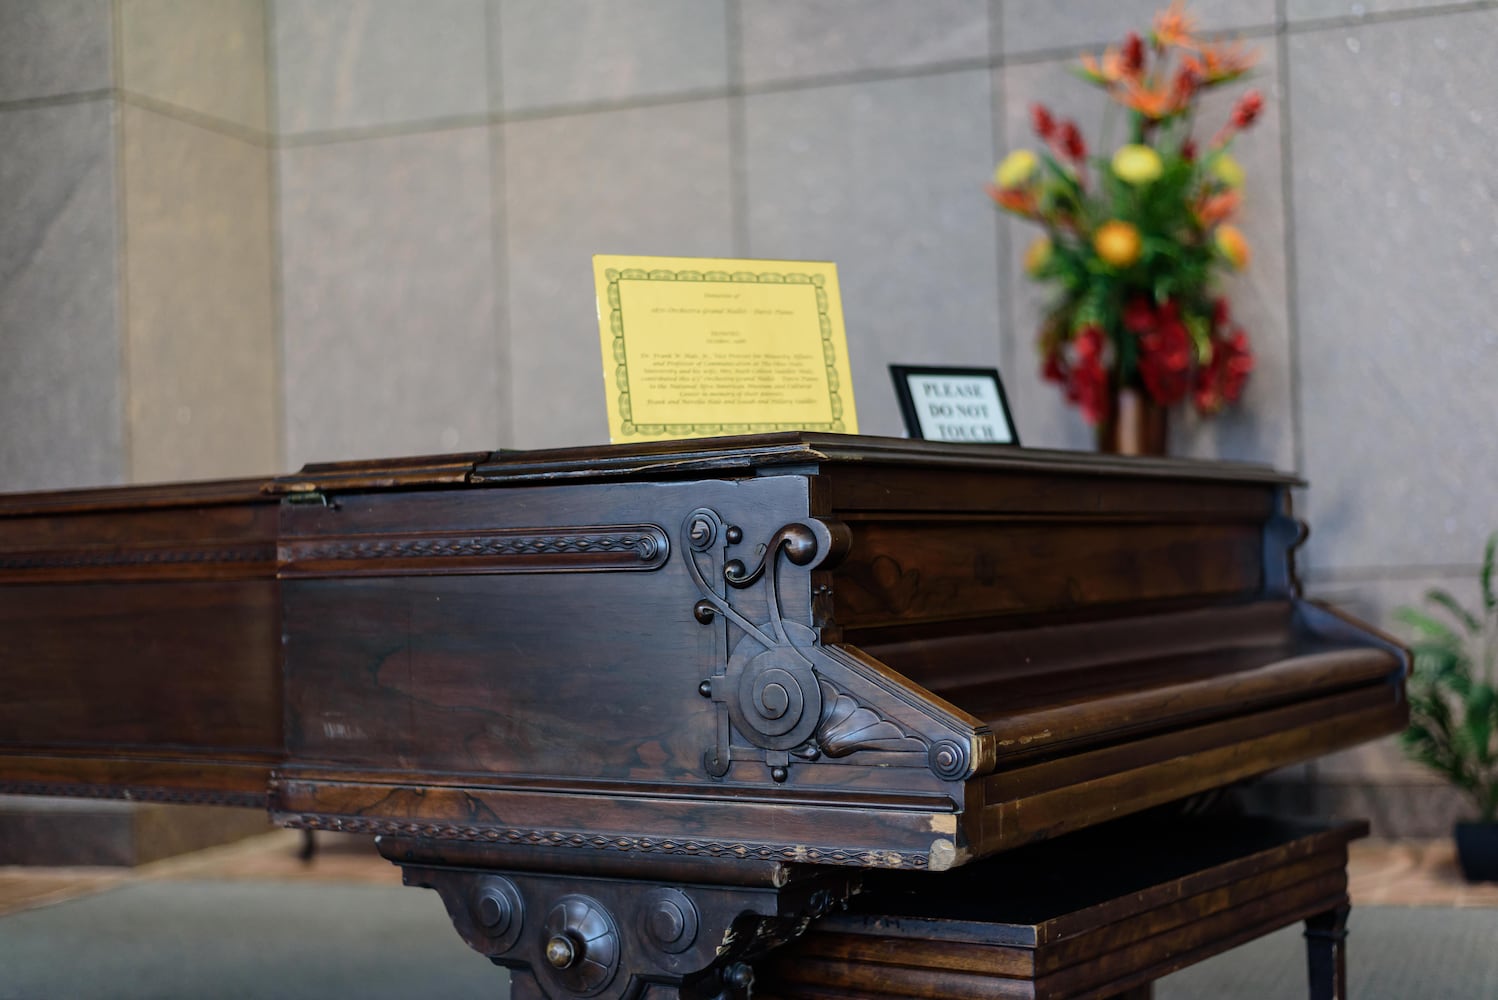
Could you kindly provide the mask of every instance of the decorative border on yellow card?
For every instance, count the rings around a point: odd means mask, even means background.
[[[719,434],[752,433],[792,429],[844,432],[849,429],[845,424],[833,326],[824,275],[795,272],[709,271],[657,269],[609,268],[604,271],[607,282],[606,299],[610,312],[608,324],[611,332],[619,417],[618,430],[622,435],[655,437],[678,435],[685,437]],[[632,416],[624,324],[619,287],[619,280],[678,281],[755,284],[798,284],[814,286],[831,410],[829,421],[820,423],[718,423],[634,424]]]

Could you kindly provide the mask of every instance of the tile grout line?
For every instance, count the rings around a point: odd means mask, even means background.
[[[733,256],[743,258],[752,256],[749,220],[749,176],[747,160],[748,150],[746,97],[742,92],[743,70],[742,11],[741,0],[728,0],[725,10],[725,38],[728,87],[730,94],[727,99],[729,159],[730,235]]]
[[[1275,37],[1280,135],[1280,163],[1282,242],[1281,250],[1286,276],[1286,313],[1289,387],[1292,431],[1292,461],[1296,476],[1307,476],[1300,357],[1300,317],[1299,313],[1300,279],[1297,263],[1294,202],[1293,125],[1289,40],[1287,28],[1287,0],[1276,0],[1277,16],[1281,29]]]
[[[185,107],[168,102],[121,87],[117,89],[116,96],[120,101],[194,127],[249,144],[270,148],[273,144],[270,134]]]
[[[1012,255],[1007,226],[1000,212],[995,208],[989,212],[995,248],[997,315],[999,325],[997,350],[1001,375],[1011,387],[1016,384],[1018,365],[1018,335],[1011,270]],[[992,161],[998,163],[1009,142],[1005,109],[1002,0],[992,0],[988,8],[991,67],[989,74]],[[1018,434],[1018,414],[1014,431]]]
[[[498,386],[503,393],[499,408],[499,425],[493,447],[503,449],[514,439],[516,419],[515,391],[509,318],[509,267],[507,219],[507,179],[503,123],[495,121],[488,126],[491,263],[492,302],[491,307],[492,334],[495,339]],[[486,22],[485,61],[486,106],[492,114],[496,112],[496,94],[500,96],[498,103],[502,106],[503,77],[500,47],[495,45],[496,37],[503,29],[500,5],[493,0],[485,5]]]
[[[281,219],[281,149],[274,141],[279,128],[279,91],[277,85],[277,52],[275,38],[275,17],[273,0],[262,0],[261,6],[264,41],[263,55],[265,102],[265,120],[267,128],[268,216],[270,260],[269,284],[271,299],[271,343],[275,404],[273,419],[275,439],[275,462],[279,470],[288,471],[290,456],[284,293],[283,250]]]
[[[119,87],[112,85],[110,87],[45,96],[0,101],[0,113],[69,105],[116,98]],[[111,62],[115,59],[112,53]]]
[[[122,478],[126,483],[135,481],[133,380],[131,374],[128,208],[127,147],[124,103],[119,100],[123,82],[122,0],[111,0],[110,76],[114,100],[111,112],[114,149],[114,203],[116,219],[116,251],[115,258],[117,316],[116,329],[119,345],[119,366],[116,382],[120,389]]]
[[[439,131],[500,123],[604,113],[779,92],[790,92],[939,75],[1074,58],[1078,52],[1098,48],[1102,43],[1055,47],[1008,55],[996,53],[990,58],[953,60],[917,67],[872,69],[820,76],[805,76],[758,84],[684,91],[658,96],[542,107],[528,110],[427,119],[391,125],[309,132],[285,136],[259,133],[231,122],[127,91],[121,88],[0,102],[0,112],[50,104],[73,103],[113,96],[204,127],[250,141],[279,146],[302,146]],[[1261,38],[1463,14],[1498,9],[1498,0],[1470,0],[1429,7],[1293,22],[1277,17],[1275,24],[1255,25],[1224,32],[1240,38]]]

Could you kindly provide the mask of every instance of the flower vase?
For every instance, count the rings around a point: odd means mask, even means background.
[[[1110,395],[1106,411],[1097,426],[1097,447],[1100,452],[1127,455],[1164,456],[1166,452],[1168,425],[1168,411],[1157,403],[1144,391],[1130,387],[1118,387]]]

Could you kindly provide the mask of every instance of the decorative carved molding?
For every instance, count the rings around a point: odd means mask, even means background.
[[[668,886],[643,878],[603,878],[524,869],[473,868],[465,864],[411,862],[381,850],[403,868],[403,883],[435,890],[459,935],[474,951],[511,970],[511,989],[514,996],[610,1000],[638,1000],[643,996],[679,997],[683,1000],[748,1000],[754,979],[753,962],[806,932],[812,924],[860,891],[863,874],[847,869],[773,889],[719,885]]]
[[[621,836],[526,829],[513,829],[406,821],[368,817],[349,817],[302,814],[279,817],[284,825],[295,828],[400,837],[519,844],[538,846],[588,848],[599,850],[715,857],[873,868],[926,870],[931,860],[924,853],[853,850],[807,846]]]
[[[104,581],[113,577],[138,578],[145,572],[165,576],[189,575],[198,578],[220,566],[229,576],[242,576],[249,565],[262,564],[268,568],[276,562],[276,549],[272,542],[246,542],[240,543],[193,546],[84,547],[0,553],[0,582],[44,582],[42,577],[70,576],[70,571],[88,571],[89,581]]]
[[[510,573],[653,570],[667,562],[671,545],[663,528],[653,525],[567,527],[550,529],[529,528],[395,537],[323,537],[283,540],[280,552],[283,576],[383,575],[424,572],[505,574]]]
[[[861,751],[912,756],[888,758],[930,768],[939,778],[952,781],[967,774],[971,753],[959,742],[911,732],[874,707],[832,684],[823,671],[838,671],[838,657],[821,646],[817,634],[804,623],[784,620],[778,572],[781,554],[792,565],[810,569],[845,552],[849,539],[844,525],[816,520],[782,526],[760,550],[762,555],[752,570],[740,559],[725,560],[724,547],[743,543],[743,530],[725,523],[716,511],[703,507],[689,514],[681,528],[687,568],[702,596],[693,604],[694,619],[710,626],[721,616],[743,633],[721,670],[699,684],[699,694],[715,702],[732,723],[732,734],[761,752],[774,782],[787,781],[793,760],[839,759]],[[727,775],[731,762],[753,752],[729,736],[729,727],[719,724],[717,744],[704,753],[704,768],[715,777]],[[730,600],[730,594],[762,582],[769,620],[761,625],[747,619]],[[720,578],[727,587],[720,589],[709,582]]]
[[[79,784],[55,782],[0,781],[0,795],[32,795],[124,800],[157,803],[227,806],[249,808],[265,808],[266,798],[264,794],[228,792],[213,790],[162,788],[123,788],[111,785]]]
[[[840,758],[860,750],[927,753],[929,746],[927,741],[909,734],[871,708],[865,706],[822,679],[823,710],[815,735],[817,746],[821,753],[834,758]]]

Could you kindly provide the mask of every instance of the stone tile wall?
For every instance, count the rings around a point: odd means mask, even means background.
[[[1032,341],[1041,301],[1017,266],[1032,231],[995,216],[981,190],[994,161],[1029,141],[1026,109],[1037,98],[1081,119],[1095,140],[1103,120],[1099,96],[1066,73],[1077,53],[1146,23],[1158,0],[374,0],[332,4],[314,0],[0,0],[0,488],[263,472],[317,460],[414,452],[595,443],[605,438],[589,256],[596,252],[808,257],[839,262],[862,429],[899,433],[888,363],[998,364],[1027,445],[1087,448],[1089,429],[1037,375]],[[1493,319],[1498,217],[1491,166],[1498,144],[1498,89],[1490,53],[1498,39],[1498,5],[1490,0],[1196,0],[1205,27],[1241,34],[1264,53],[1256,84],[1269,98],[1263,122],[1236,147],[1248,173],[1245,220],[1256,261],[1228,290],[1259,354],[1247,405],[1210,424],[1182,417],[1173,430],[1177,453],[1271,462],[1310,480],[1300,504],[1316,530],[1300,561],[1309,589],[1380,616],[1435,583],[1470,578],[1485,532],[1498,525],[1493,504],[1498,326]],[[1343,783],[1420,781],[1386,745],[1297,772]]]

